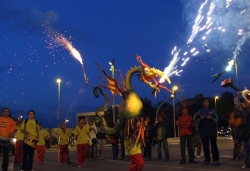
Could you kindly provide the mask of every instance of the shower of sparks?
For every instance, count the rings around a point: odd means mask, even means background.
[[[180,76],[179,73],[183,71],[181,70],[176,69],[179,67],[176,65],[180,58],[179,55],[180,50],[177,51],[177,49],[175,46],[174,49],[173,48],[171,55],[172,53],[173,57],[172,60],[171,60],[169,65],[164,69],[164,75],[161,77],[159,81],[160,83],[164,82],[165,78],[169,77],[167,78],[169,78],[173,76],[173,75]]]
[[[88,88],[88,79],[85,72],[84,67],[83,59],[82,58],[78,50],[75,49],[70,41],[61,34],[52,30],[48,27],[44,27],[46,28],[46,33],[49,40],[49,41],[46,42],[49,44],[49,47],[54,48],[54,46],[58,47],[58,46],[62,47],[70,52],[71,56],[75,58],[78,62],[79,61],[82,66],[82,69],[85,83]]]

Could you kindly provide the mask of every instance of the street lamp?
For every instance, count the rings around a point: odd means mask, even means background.
[[[60,87],[61,79],[58,78],[56,81],[58,84],[58,111],[57,115],[58,123],[58,128],[60,128]]]
[[[112,72],[112,78],[115,78],[115,67],[114,60],[113,58],[111,62],[109,62],[109,65],[111,65],[110,71]],[[113,123],[117,123],[115,121],[115,97],[113,97],[113,109],[112,107],[113,111]]]
[[[214,99],[215,101],[215,111],[217,114],[217,109],[216,100],[220,98],[217,96],[216,95]]]
[[[69,120],[65,118],[65,125],[68,121],[69,123]]]
[[[178,91],[178,87],[176,86],[175,85],[172,89],[172,93],[171,97],[173,98],[173,110],[174,124],[174,136],[176,139],[176,124],[175,111],[174,97],[177,91]]]

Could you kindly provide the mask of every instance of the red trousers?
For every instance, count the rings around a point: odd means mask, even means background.
[[[17,140],[15,146],[15,151],[14,164],[16,164],[20,165],[22,163],[23,151],[23,141],[21,140]]]
[[[129,171],[142,171],[142,170],[144,166],[144,159],[143,159],[141,154],[134,154],[136,155],[131,155],[129,156],[130,162],[131,163],[130,166]]]
[[[43,162],[44,160],[45,155],[46,147],[45,145],[36,145],[36,162]]]
[[[68,162],[69,162],[69,152],[68,145],[59,145],[58,158],[59,163]]]
[[[79,144],[76,146],[77,152],[76,150],[77,160],[77,165],[79,166],[83,165],[84,162],[86,158],[88,151],[89,146],[87,142],[86,144]]]

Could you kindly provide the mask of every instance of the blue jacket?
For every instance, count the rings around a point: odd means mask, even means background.
[[[202,138],[205,137],[217,137],[217,130],[218,116],[214,110],[210,108],[203,108],[199,110],[195,120],[195,123],[198,124],[199,128],[200,135]],[[200,118],[202,114],[205,118],[204,119],[200,119]],[[212,119],[208,119],[205,117],[210,116],[212,117]]]

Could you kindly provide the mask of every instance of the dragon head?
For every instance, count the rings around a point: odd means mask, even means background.
[[[164,89],[170,92],[173,92],[166,87],[162,85],[161,86],[161,82],[156,80],[156,77],[159,77],[159,80],[162,79],[170,84],[171,84],[171,82],[169,78],[164,76],[164,72],[163,72],[158,69],[152,68],[150,67],[142,61],[141,56],[136,55],[136,58],[137,60],[140,64],[142,68],[142,73],[140,75],[139,79],[148,85],[155,90],[154,92],[156,93],[160,91],[160,88]],[[154,83],[150,82],[153,81]]]

